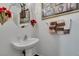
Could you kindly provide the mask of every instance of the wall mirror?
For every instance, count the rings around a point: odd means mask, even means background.
[[[30,20],[30,14],[29,7],[28,3],[13,3],[11,4],[10,5],[10,9],[12,10],[13,14],[13,19],[15,23],[19,26],[24,27]]]

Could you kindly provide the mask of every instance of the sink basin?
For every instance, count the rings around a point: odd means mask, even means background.
[[[21,40],[22,41],[17,40],[10,43],[15,47],[13,48],[15,48],[19,50],[29,49],[35,46],[35,44],[36,46],[39,41],[39,39],[35,38],[29,38],[23,41]]]

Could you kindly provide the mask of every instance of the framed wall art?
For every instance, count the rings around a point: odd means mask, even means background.
[[[70,14],[76,12],[78,12],[79,10],[78,11],[79,7],[79,3],[42,3],[42,15],[43,19],[47,19],[52,17],[56,17],[62,15]]]

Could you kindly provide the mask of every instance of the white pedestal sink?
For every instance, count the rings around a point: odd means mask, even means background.
[[[29,38],[25,40],[21,39],[23,40],[19,40],[13,41],[11,43],[15,49],[16,47],[17,50],[21,50],[21,51],[25,50],[25,55],[28,56],[32,56],[32,52],[34,52],[32,50],[35,46],[35,44],[36,46],[39,41],[39,39],[35,38]]]

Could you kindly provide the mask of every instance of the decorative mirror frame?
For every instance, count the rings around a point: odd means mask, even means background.
[[[60,16],[74,13],[79,12],[79,3],[42,3],[42,16],[43,20],[51,18]],[[46,4],[47,4],[47,5],[46,6]]]

